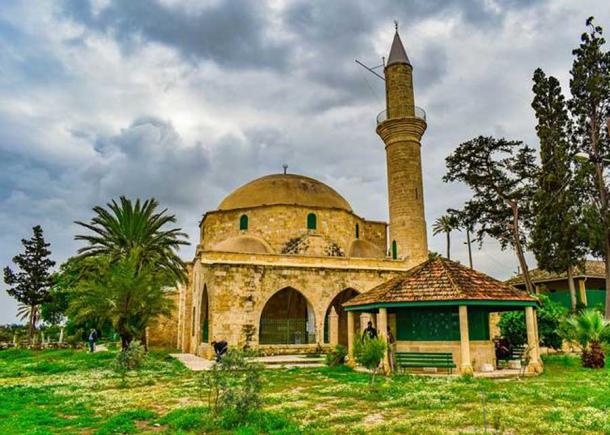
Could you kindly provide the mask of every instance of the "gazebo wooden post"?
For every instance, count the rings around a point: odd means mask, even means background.
[[[355,327],[354,322],[354,311],[347,311],[347,330],[348,352],[348,362],[347,360],[348,365],[354,367],[355,363],[353,352],[354,352],[354,331]]]
[[[335,346],[339,344],[339,317],[334,307],[331,307],[331,309],[327,319],[328,323],[328,327],[329,343],[330,345]]]
[[[382,371],[387,374],[389,374],[391,370],[391,367],[389,363],[389,358],[388,349],[389,343],[387,339],[387,327],[388,323],[387,318],[387,308],[380,308],[377,317],[377,325],[378,335],[386,344],[386,348],[382,360]]]
[[[459,308],[460,341],[461,359],[461,365],[460,370],[462,375],[473,375],[473,369],[471,365],[470,350],[469,330],[468,323],[468,311],[466,305],[460,305]]]
[[[540,373],[543,371],[540,354],[538,339],[538,334],[536,324],[536,314],[534,308],[528,305],[525,309],[525,315],[527,335],[529,358],[530,358],[527,370],[534,373]]]

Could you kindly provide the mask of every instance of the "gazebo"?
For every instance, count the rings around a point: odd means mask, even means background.
[[[343,305],[348,314],[348,357],[353,360],[355,328],[355,317],[359,314],[361,327],[365,327],[370,319],[376,326],[380,336],[385,337],[389,328],[396,340],[396,352],[451,353],[458,371],[463,374],[471,374],[488,364],[495,366],[495,349],[492,334],[495,325],[493,313],[521,310],[525,311],[529,360],[527,371],[541,373],[543,368],[540,357],[536,315],[536,308],[539,303],[538,299],[523,291],[499,281],[489,276],[444,258],[435,257],[409,270],[403,274],[351,299]],[[383,362],[385,372],[390,368],[387,352]]]

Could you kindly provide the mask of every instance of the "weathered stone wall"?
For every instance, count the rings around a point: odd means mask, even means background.
[[[230,345],[240,347],[248,344],[258,348],[258,337],[261,314],[268,300],[278,291],[288,287],[293,288],[303,294],[313,309],[315,324],[316,344],[323,345],[324,316],[334,297],[345,289],[350,288],[363,292],[394,277],[398,273],[405,270],[403,262],[389,260],[303,257],[294,257],[275,255],[254,255],[211,252],[201,253],[200,264],[194,268],[192,299],[195,309],[195,329],[186,331],[190,338],[183,340],[183,350],[210,357],[210,350],[201,344],[200,323],[201,298],[204,285],[207,289],[209,309],[209,340],[227,340]],[[265,349],[266,353],[283,353],[299,351],[298,345],[273,345]],[[186,313],[192,311],[186,306]]]
[[[179,290],[174,290],[168,297],[171,299],[174,306],[171,316],[161,316],[149,325],[147,333],[148,341],[148,345],[152,347],[160,347],[170,349],[178,349],[178,336],[177,332],[178,328],[178,324],[180,296]]]
[[[350,244],[355,238],[356,224],[359,224],[359,238],[370,242],[378,246],[381,251],[385,253],[387,248],[386,237],[386,224],[382,222],[367,221],[345,210],[335,209],[276,205],[248,209],[208,212],[202,222],[202,233],[201,248],[206,251],[214,249],[215,245],[230,238],[242,235],[246,235],[260,238],[270,245],[274,253],[282,253],[287,244],[290,240],[312,234],[324,239],[324,244],[334,243],[347,255]],[[315,213],[317,217],[317,230],[307,230],[307,217],[308,213]],[[248,230],[239,230],[239,219],[244,214],[248,216]],[[300,255],[325,255],[318,249],[299,252]]]

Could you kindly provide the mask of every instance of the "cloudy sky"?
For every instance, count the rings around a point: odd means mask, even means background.
[[[401,35],[414,68],[416,103],[428,112],[428,129],[422,143],[427,219],[429,224],[449,207],[459,207],[469,194],[463,186],[443,184],[444,159],[457,144],[483,133],[536,142],[531,104],[531,75],[538,65],[567,85],[572,52],[589,15],[610,31],[610,9],[606,0],[571,1],[487,0],[330,1],[112,0],[21,1],[3,0],[0,10],[0,265],[5,266],[20,249],[20,239],[31,235],[31,226],[42,224],[58,263],[76,251],[74,220],[89,220],[92,207],[123,194],[140,198],[155,197],[178,216],[179,223],[196,242],[197,224],[205,210],[214,209],[226,194],[253,178],[280,171],[285,161],[291,172],[315,177],[331,185],[350,201],[355,211],[366,218],[387,220],[387,208],[384,147],[375,133],[375,115],[384,108],[383,83],[354,63],[354,58],[376,66],[388,52],[394,30],[393,19],[399,20]],[[475,267],[498,278],[508,278],[518,267],[512,252],[501,252],[496,242],[488,241],[474,254]],[[0,323],[15,321],[16,304],[0,286]],[[454,243],[454,258],[467,262],[463,235],[457,234]],[[431,249],[444,253],[444,238],[429,235]],[[193,257],[193,246],[181,252],[185,260]]]

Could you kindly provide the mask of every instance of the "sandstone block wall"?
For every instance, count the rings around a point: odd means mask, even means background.
[[[313,309],[315,326],[316,343],[305,347],[315,349],[319,343],[323,347],[324,318],[333,298],[342,291],[349,288],[364,292],[404,271],[404,263],[387,260],[297,257],[218,253],[201,253],[199,265],[194,268],[194,286],[190,289],[193,304],[184,306],[185,323],[190,325],[181,341],[183,351],[209,356],[207,349],[201,342],[201,332],[200,312],[204,285],[207,290],[209,310],[209,340],[227,340],[230,345],[242,347],[247,344],[258,348],[258,337],[261,314],[268,300],[278,291],[288,287],[293,288],[303,294]],[[295,352],[296,345],[273,345],[264,347],[265,353]]]
[[[387,249],[386,232],[386,224],[382,222],[367,221],[348,211],[336,209],[276,205],[248,209],[208,212],[203,219],[201,227],[201,249],[205,251],[213,250],[215,245],[227,239],[241,235],[253,236],[261,239],[271,246],[274,253],[282,253],[288,242],[293,239],[311,234],[318,236],[326,240],[327,245],[330,241],[335,243],[346,256],[351,242],[356,238],[356,224],[359,224],[359,238],[370,242],[378,246],[381,252],[385,253]],[[313,230],[307,230],[307,216],[310,212],[317,215],[317,228]],[[244,214],[248,216],[248,230],[239,230],[239,219]],[[301,255],[321,255],[317,251],[310,254],[302,251]]]

